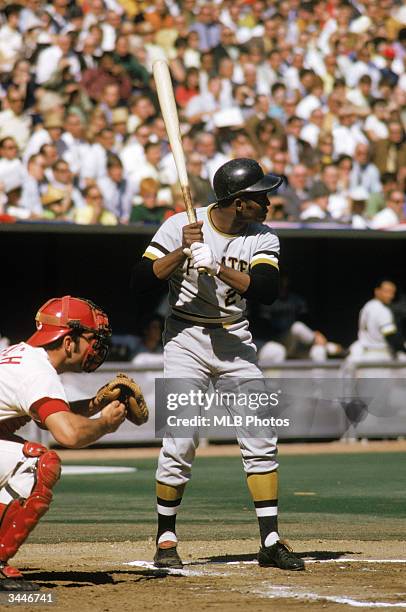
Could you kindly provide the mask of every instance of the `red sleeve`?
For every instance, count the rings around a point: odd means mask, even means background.
[[[64,401],[60,399],[55,399],[47,397],[39,399],[30,406],[30,412],[35,420],[39,420],[44,425],[46,418],[52,414],[59,412],[63,412],[70,411],[69,405]]]

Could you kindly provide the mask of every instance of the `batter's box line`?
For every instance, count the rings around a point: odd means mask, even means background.
[[[362,601],[344,596],[333,596],[323,595],[312,592],[302,592],[283,586],[272,586],[267,589],[255,590],[254,593],[272,599],[282,598],[309,601],[322,601],[347,605],[351,607],[366,608],[406,608],[406,602],[398,602],[394,603],[390,602],[368,601]]]

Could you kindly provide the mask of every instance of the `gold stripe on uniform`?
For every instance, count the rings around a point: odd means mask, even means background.
[[[170,485],[166,485],[157,481],[156,484],[156,496],[163,500],[168,501],[174,501],[178,499],[182,498],[183,493],[185,488],[185,484],[174,486]]]
[[[250,264],[251,269],[256,265],[261,263],[268,264],[274,267],[279,270],[279,268],[278,263],[270,259],[260,258],[258,259],[257,259]]]
[[[274,500],[278,498],[278,475],[277,471],[260,474],[248,474],[247,481],[248,487],[254,502],[257,501]]]
[[[143,255],[143,257],[145,257],[153,261],[154,261],[159,258],[158,257],[157,255],[150,253],[147,250]]]

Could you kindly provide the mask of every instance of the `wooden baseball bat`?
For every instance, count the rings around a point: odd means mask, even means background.
[[[181,137],[178,116],[171,77],[168,65],[165,60],[159,59],[154,62],[153,67],[153,73],[156,85],[161,110],[168,136],[169,141],[174,158],[187,214],[190,223],[196,222],[196,213],[193,206],[189,182],[186,167],[186,162]]]

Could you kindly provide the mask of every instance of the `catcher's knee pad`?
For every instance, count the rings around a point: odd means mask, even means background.
[[[52,500],[52,489],[60,477],[60,459],[56,452],[36,443],[26,442],[23,447],[23,453],[27,459],[19,463],[9,480],[6,486],[9,493],[14,495],[15,499],[4,507],[0,525],[0,561],[6,562],[10,558],[15,555],[20,546],[26,539],[41,517],[46,513]],[[23,476],[26,471],[33,475],[33,485],[28,495],[19,495],[18,490],[24,489],[24,482],[19,482],[19,475]]]

